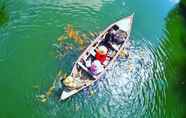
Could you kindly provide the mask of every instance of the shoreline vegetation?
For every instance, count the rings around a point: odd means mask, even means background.
[[[177,117],[179,118],[186,117],[186,113],[185,109],[186,103],[185,101],[186,97],[185,93],[186,89],[186,81],[185,76],[186,76],[185,72],[186,68],[186,61],[185,63],[186,57],[186,27],[185,29],[186,21],[186,0],[182,0],[175,8],[170,11],[166,19],[166,30],[170,33],[165,33],[165,39],[162,43],[161,48],[167,52],[166,56],[168,57],[166,61],[165,62],[166,67],[165,72],[169,87],[167,88],[166,111],[169,116],[167,117],[171,117],[174,116],[176,110],[176,114],[180,114]]]
[[[180,4],[184,6],[186,9],[186,0],[181,0]]]
[[[183,16],[185,20],[185,25],[186,23],[186,0],[182,0],[179,4],[182,14],[182,16]]]

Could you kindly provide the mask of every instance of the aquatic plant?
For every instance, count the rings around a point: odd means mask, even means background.
[[[71,40],[75,41],[75,43],[80,45],[80,51],[82,51],[86,46],[86,45],[90,44],[91,41],[92,43],[92,39],[94,39],[100,34],[97,32],[90,32],[82,34],[79,34],[74,28],[71,24],[68,24],[66,28],[65,29],[65,33],[60,36],[57,40],[57,43],[52,45],[57,49],[57,55],[56,57],[60,59],[62,59],[68,52],[69,51],[75,48],[75,47],[74,43],[69,40]]]
[[[84,41],[81,36],[78,35],[77,31],[75,31],[72,25],[68,24],[66,30],[66,32],[69,38],[74,39],[78,44],[79,42],[80,46],[83,46],[84,42]]]
[[[44,103],[45,102],[49,99],[49,98],[54,92],[55,88],[58,88],[57,84],[58,86],[58,82],[59,84],[61,80],[60,81],[60,77],[66,78],[66,74],[67,76],[66,72],[65,74],[63,70],[60,70],[57,75],[55,80],[54,80],[52,84],[45,93],[38,95],[36,97],[39,101]],[[39,87],[38,85],[37,88]]]
[[[8,14],[5,7],[6,7],[5,2],[1,1],[0,2],[0,25],[1,25],[5,24],[8,20],[9,19]]]

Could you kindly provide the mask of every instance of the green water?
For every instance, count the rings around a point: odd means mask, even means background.
[[[184,93],[185,87],[185,78],[184,74],[185,66],[185,40],[185,24],[184,13],[180,6],[176,4],[176,0],[140,0],[89,0],[91,1],[82,0],[0,0],[0,6],[5,6],[3,10],[7,17],[0,26],[0,111],[0,118],[79,118],[176,118],[184,118],[185,114],[185,97]],[[104,78],[92,87],[63,102],[58,101],[58,95],[59,91],[57,88],[54,93],[45,104],[37,100],[36,96],[46,91],[55,78],[58,71],[61,70],[68,72],[71,70],[73,63],[77,58],[79,54],[79,47],[74,47],[74,51],[70,51],[66,52],[66,56],[59,60],[56,57],[56,49],[53,45],[61,34],[64,34],[64,28],[69,24],[73,25],[76,30],[81,34],[85,34],[89,35],[89,32],[100,32],[110,24],[115,21],[125,16],[129,15],[135,11],[134,22],[131,37],[131,47],[130,51],[131,59],[129,60],[120,59],[106,74]],[[128,72],[129,69],[127,65],[131,65],[132,71]],[[94,95],[90,95],[89,90],[93,91]],[[90,36],[86,38],[94,38]]]

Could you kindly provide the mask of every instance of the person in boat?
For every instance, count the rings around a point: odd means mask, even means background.
[[[118,45],[123,43],[127,37],[127,32],[119,30],[118,30],[116,34],[115,32],[115,35],[113,37],[112,42],[117,43],[115,44],[119,44]]]
[[[96,55],[95,56],[96,60],[100,61],[102,65],[104,63],[107,57],[107,53],[108,51],[107,47],[102,45],[103,46],[99,46],[96,50]]]
[[[115,44],[119,45],[123,43],[127,37],[128,36],[127,32],[120,30],[118,26],[117,25],[113,25],[115,26],[112,26],[112,28],[108,30],[108,31],[105,36],[104,39],[101,44],[106,46],[107,47],[112,48],[112,45]]]
[[[99,74],[100,73],[104,70],[104,62],[106,61],[108,49],[104,46],[102,45],[103,46],[99,46],[96,50],[95,60],[93,61],[89,69],[92,74],[95,75]]]
[[[96,75],[100,73],[104,70],[104,68],[100,61],[98,60],[94,60],[90,68],[89,67],[90,72],[94,75]]]
[[[113,25],[115,26],[112,26],[104,36],[104,39],[101,44],[105,45],[106,47],[110,47],[110,42],[112,42],[116,33],[119,28],[117,25]]]

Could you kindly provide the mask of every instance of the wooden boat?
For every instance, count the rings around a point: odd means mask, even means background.
[[[81,78],[84,84],[80,87],[75,89],[68,88],[70,87],[65,87],[60,97],[60,100],[64,100],[79,92],[85,88],[95,83],[105,72],[114,62],[122,50],[126,46],[129,39],[130,34],[132,26],[133,18],[134,14],[131,14],[133,15],[124,18],[114,23],[109,26],[89,45],[77,60],[74,65],[74,66],[70,75],[73,79],[76,79],[78,75],[79,77],[80,75],[80,80]],[[101,43],[104,39],[105,34],[107,33],[109,29],[113,27],[114,25],[118,26],[120,31],[122,31],[126,33],[128,35],[125,37],[125,41],[122,44],[118,45],[112,45],[112,58],[109,58],[111,59],[106,62],[109,62],[105,65],[104,66],[104,70],[100,73],[96,75],[93,75],[86,66],[87,65],[82,62],[86,61],[86,59],[90,57],[91,58],[95,56],[95,50]],[[80,73],[82,74],[79,74]]]

